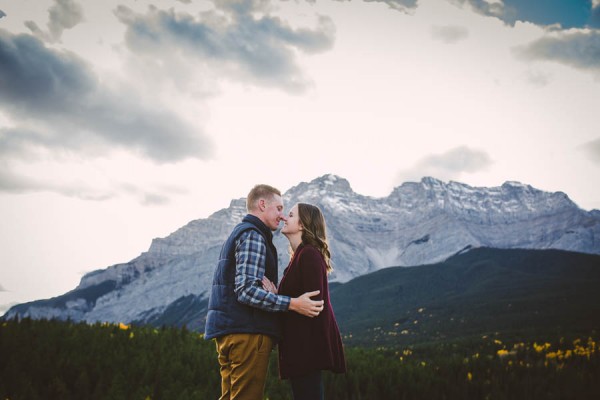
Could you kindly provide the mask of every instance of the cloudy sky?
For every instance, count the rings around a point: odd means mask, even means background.
[[[387,196],[396,185],[428,176],[479,186],[497,186],[506,181],[519,181],[543,190],[564,192],[584,210],[600,207],[600,0],[373,0],[369,1],[113,0],[0,0],[0,313],[11,304],[56,296],[76,287],[83,273],[132,259],[148,248],[153,237],[164,237],[193,219],[204,218],[246,194],[253,184],[265,181],[284,190],[328,173],[345,177],[357,193],[376,197]]]

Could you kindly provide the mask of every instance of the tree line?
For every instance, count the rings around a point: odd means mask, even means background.
[[[202,335],[184,328],[136,326],[120,324],[93,324],[24,319],[0,321],[0,399],[20,400],[51,399],[171,400],[216,399],[220,393],[220,380],[214,343],[203,339]],[[596,331],[586,336],[534,338],[504,337],[498,333],[450,341],[374,348],[346,347],[348,373],[344,375],[324,374],[326,398],[347,400],[384,399],[600,399],[600,345]],[[287,382],[278,379],[276,353],[273,351],[265,395],[266,400],[292,399]]]

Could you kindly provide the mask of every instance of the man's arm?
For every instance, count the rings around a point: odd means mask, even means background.
[[[266,254],[266,244],[262,236],[253,230],[249,230],[241,235],[236,244],[235,256],[236,260],[235,290],[238,300],[242,303],[270,312],[287,311],[290,306],[290,298],[287,296],[282,296],[269,292],[262,287],[261,281],[265,274]]]
[[[318,316],[323,309],[324,300],[315,301],[310,299],[310,297],[318,295],[321,292],[317,290],[318,291],[309,292],[305,293],[297,298],[291,298],[289,309],[290,311],[294,311],[302,315],[309,317],[314,317]]]
[[[290,301],[289,311],[294,311],[300,314],[310,317],[316,317],[324,309],[324,302],[319,297],[316,301],[310,298],[319,295],[320,290],[310,292],[307,292],[297,298],[291,298]],[[263,288],[268,291],[277,294],[277,288],[267,277],[263,277],[262,282]]]
[[[273,312],[290,310],[309,317],[317,316],[323,308],[323,300],[313,301],[309,297],[317,295],[319,291],[306,293],[296,299],[266,291],[262,286],[262,280],[265,274],[266,252],[266,244],[262,236],[255,231],[251,230],[242,234],[236,244],[236,263],[235,290],[238,300],[242,303],[268,311]]]

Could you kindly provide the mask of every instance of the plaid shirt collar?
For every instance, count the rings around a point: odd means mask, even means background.
[[[243,219],[243,222],[247,222],[251,223],[257,227],[263,234],[268,241],[272,243],[273,235],[273,234],[271,230],[257,217],[251,214],[247,214]]]

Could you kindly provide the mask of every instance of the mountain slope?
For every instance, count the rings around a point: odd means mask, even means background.
[[[455,182],[445,183],[428,177],[417,183],[404,183],[385,198],[373,198],[356,194],[345,179],[330,174],[306,183],[301,183],[284,193],[286,209],[300,201],[319,205],[325,214],[335,269],[331,281],[344,282],[385,267],[428,264],[441,261],[469,249],[481,247],[542,249],[553,248],[600,255],[600,214],[596,211],[588,212],[579,208],[563,193],[547,193],[519,183],[509,182],[495,188],[477,188]],[[131,261],[87,274],[76,289],[58,298],[17,305],[6,313],[7,318],[20,317],[69,319],[76,321],[110,321],[185,324],[199,329],[203,322],[197,318],[203,313],[215,263],[222,243],[246,212],[244,199],[232,200],[230,207],[219,211],[204,219],[192,221],[165,238],[154,239],[148,251]],[[279,250],[281,271],[287,263],[287,239],[277,231],[274,241]],[[189,309],[193,305],[200,310],[194,311]]]
[[[403,344],[467,336],[491,334],[496,332],[522,334],[529,332],[555,332],[559,334],[579,332],[587,334],[600,328],[600,256],[552,250],[490,249],[481,247],[451,258],[444,262],[411,268],[394,267],[381,270],[355,279],[345,284],[332,287],[331,296],[338,323],[348,343],[366,345]]]

